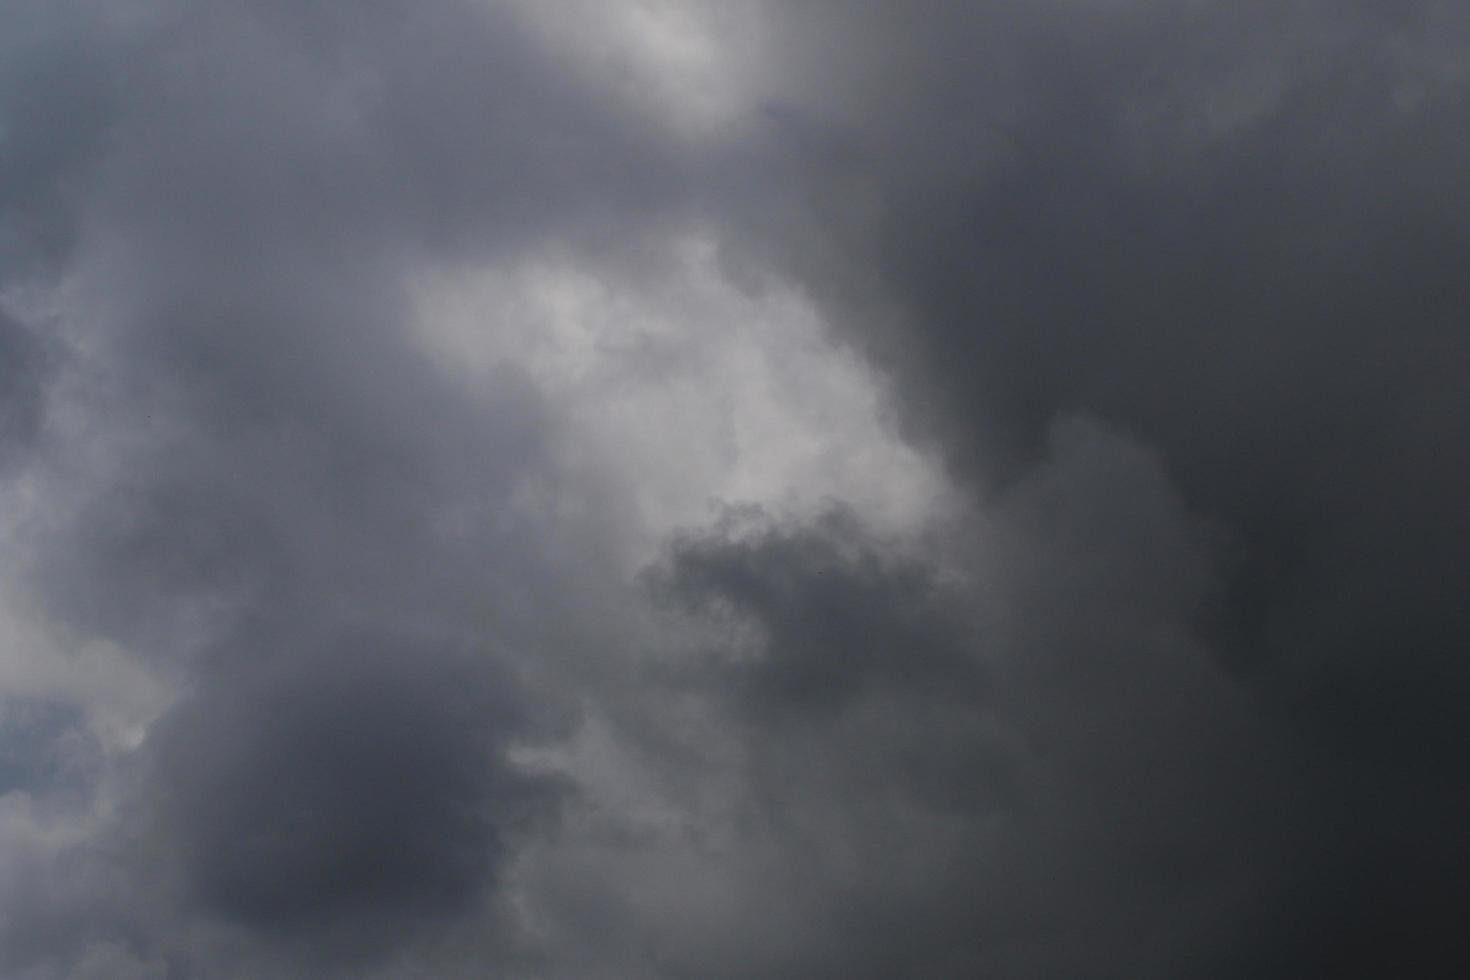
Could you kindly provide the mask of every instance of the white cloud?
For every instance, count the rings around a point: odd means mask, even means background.
[[[424,276],[418,286],[418,335],[436,358],[470,385],[486,383],[491,371],[510,365],[529,375],[559,415],[558,452],[564,465],[583,477],[572,485],[610,489],[628,502],[635,527],[626,538],[634,565],[647,561],[670,532],[709,520],[721,504],[754,504],[786,517],[810,515],[840,500],[883,532],[914,532],[947,503],[949,491],[936,462],[903,443],[884,416],[883,394],[876,376],[857,354],[831,342],[816,307],[796,289],[779,284],[747,289],[733,283],[720,266],[717,242],[700,232],[674,236],[633,268],[561,252],[495,268]]]
[[[573,0],[549,4],[536,0],[507,0],[508,4],[551,50],[600,86],[653,113],[678,136],[694,140],[717,138],[733,123],[759,103],[762,96],[760,68],[768,49],[761,34],[766,23],[757,4],[711,4],[700,0]]]

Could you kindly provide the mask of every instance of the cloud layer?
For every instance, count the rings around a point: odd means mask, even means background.
[[[1466,173],[1470,21],[1453,3],[786,4],[434,2],[16,3],[0,61],[0,974],[21,979],[332,977],[1461,977],[1470,959],[1459,919],[1470,904],[1466,722],[1470,495]]]

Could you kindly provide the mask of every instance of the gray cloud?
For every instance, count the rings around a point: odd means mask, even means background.
[[[517,828],[554,804],[554,785],[522,774],[503,757],[510,740],[529,737],[533,729],[515,686],[485,658],[378,633],[329,639],[326,649],[291,653],[262,666],[232,670],[160,723],[150,741],[158,835],[180,855],[182,886],[210,914],[315,950],[344,947],[348,954],[392,944],[404,928],[467,910],[494,883]]]
[[[731,966],[730,974],[893,976],[907,973],[1031,975],[1165,976],[1202,973],[1238,944],[1253,902],[1277,888],[1310,801],[1293,784],[1304,775],[1306,749],[1232,681],[1195,637],[1194,619],[1215,588],[1214,531],[1189,515],[1154,456],[1092,422],[1057,426],[1042,464],[994,500],[987,528],[966,531],[969,576],[941,589],[930,571],[874,556],[872,540],[848,518],[742,541],[713,537],[680,546],[670,566],[678,589],[704,603],[718,597],[758,621],[750,684],[722,686],[736,696],[759,823],[799,873],[790,884],[832,933]],[[815,703],[776,682],[813,675],[814,665],[826,667],[825,702]]]
[[[1139,3],[1103,13],[1058,3],[1018,16],[999,7],[927,17],[881,13],[839,27],[835,45],[883,51],[854,65],[809,54],[803,64],[838,68],[787,112],[834,118],[851,146],[842,174],[878,201],[855,232],[842,198],[830,196],[794,243],[827,242],[807,271],[865,347],[894,367],[912,431],[938,442],[959,473],[991,496],[1030,493],[1053,420],[1080,411],[1118,425],[1156,451],[1185,508],[1216,525],[1219,584],[1190,621],[1251,711],[1273,719],[1267,756],[1308,752],[1313,764],[1285,786],[1198,760],[1206,784],[1273,807],[1296,849],[1253,899],[1260,912],[1217,910],[1230,955],[1190,965],[1185,974],[1372,975],[1406,962],[1423,975],[1453,975],[1465,954],[1443,911],[1457,906],[1466,853],[1443,833],[1468,804],[1452,745],[1462,740],[1464,605],[1455,595],[1470,549],[1454,511],[1465,490],[1463,293],[1457,273],[1465,236],[1457,183],[1466,150],[1456,125],[1465,90],[1450,60],[1466,39],[1460,14],[1434,4],[1333,10],[1310,4],[1180,10]],[[1129,523],[1117,539],[1096,541],[1097,553],[1124,562],[1106,592],[1101,635],[1131,629],[1122,598],[1163,571],[1146,528]],[[1117,737],[1179,694],[1168,681],[1137,705],[1102,686],[1083,690],[1119,712],[1094,737]],[[1179,830],[1227,853],[1267,835],[1254,823],[1217,831],[1182,820]],[[1110,869],[1113,894],[1150,874],[1141,858]],[[1050,600],[1032,611],[1033,622],[1073,619],[1078,610]],[[1079,927],[1107,921],[1102,909],[1052,910]],[[1102,811],[1070,817],[1080,832],[1111,834]],[[1090,964],[1054,972],[1111,975],[1097,940]],[[1160,771],[1146,781],[1160,790],[1185,782]],[[1043,596],[1062,587],[1073,571],[1057,567]],[[1080,485],[1071,493],[1096,502],[1107,487]],[[1061,637],[1058,649],[1079,651],[1093,639]],[[1172,738],[1161,723],[1146,729],[1148,741]],[[829,50],[814,30],[809,52]]]
[[[5,377],[0,383],[0,408],[3,412],[0,428],[0,467],[33,445],[39,431],[43,414],[43,402],[49,358],[43,342],[32,332],[0,311],[0,356],[7,365]]]
[[[835,510],[817,524],[788,531],[760,530],[754,539],[691,538],[675,544],[669,566],[653,577],[655,586],[677,604],[713,618],[753,618],[763,636],[759,657],[734,662],[726,679],[758,714],[802,716],[840,708],[872,691],[890,693],[914,687],[967,700],[982,696],[984,675],[962,618],[946,605],[944,593],[927,567],[888,558],[878,544],[870,542],[853,514]]]
[[[1465,16],[1451,3],[1055,3],[766,5],[735,15],[698,2],[549,13],[515,3],[24,5],[0,59],[0,478],[3,482],[0,695],[0,965],[13,977],[524,976],[1458,976],[1464,973],[1466,687],[1466,450]],[[670,421],[651,417],[627,454],[586,434],[522,337],[550,328],[508,299],[475,316],[490,359],[469,381],[445,369],[415,331],[426,281],[476,270],[544,270],[546,306],[584,331],[549,337],[566,373],[601,355],[599,316],[637,340],[638,296],[658,296],[673,319],[707,314],[679,290],[659,291],[667,240],[695,228],[745,316],[774,315],[773,289],[875,367],[902,438],[941,459],[959,502],[885,531],[842,499],[814,516],[778,496],[635,550],[629,483],[688,487],[715,466],[648,452]],[[141,719],[72,679],[121,661],[168,695],[161,715]],[[620,365],[620,395],[701,359],[675,343],[679,358]],[[750,388],[703,395],[780,409],[736,366]],[[758,452],[729,424],[711,458]]]
[[[494,374],[494,389],[470,394],[456,387],[410,342],[408,286],[433,257],[487,254],[597,219],[579,194],[617,210],[642,207],[635,184],[658,173],[594,94],[571,87],[501,12],[451,4],[414,18],[389,9],[209,6],[147,10],[142,39],[121,36],[46,52],[47,71],[72,83],[106,71],[120,87],[90,115],[63,111],[47,126],[24,104],[5,121],[20,150],[6,162],[36,177],[18,193],[16,227],[38,242],[14,286],[53,295],[56,311],[4,329],[17,353],[8,424],[39,432],[41,397],[21,345],[31,327],[52,326],[61,350],[48,396],[59,419],[18,477],[54,489],[43,520],[22,532],[19,570],[46,614],[76,634],[120,645],[182,692],[106,792],[119,809],[118,827],[100,829],[113,860],[83,844],[35,859],[133,882],[134,903],[75,883],[28,898],[31,939],[14,945],[10,970],[66,977],[116,956],[188,975],[229,975],[234,961],[292,974],[385,963],[430,926],[480,914],[523,821],[548,822],[556,795],[506,758],[512,744],[547,737],[561,697],[533,696],[489,650],[510,647],[524,657],[543,626],[525,596],[549,606],[565,590],[530,522],[510,511],[529,483],[554,477],[544,451],[550,412],[514,366]],[[192,928],[223,937],[207,948],[186,938]],[[33,98],[78,102],[65,87]],[[105,140],[64,134],[96,126]]]

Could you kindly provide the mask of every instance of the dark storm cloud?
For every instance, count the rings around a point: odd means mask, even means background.
[[[691,537],[675,544],[670,562],[652,580],[676,603],[704,615],[753,619],[761,632],[763,651],[756,660],[731,664],[732,680],[754,711],[778,717],[836,710],[872,691],[892,693],[915,687],[964,699],[980,696],[984,675],[963,622],[928,567],[887,557],[867,536],[856,516],[841,510],[828,513],[819,524],[787,530],[761,529],[751,538]]]
[[[1470,862],[1466,763],[1470,457],[1466,17],[1455,3],[767,4],[763,51],[724,80],[765,100],[711,141],[674,137],[602,49],[570,59],[502,4],[203,3],[23,8],[18,41],[0,42],[0,477],[26,507],[7,572],[69,645],[111,644],[179,692],[136,748],[64,698],[0,701],[1,965],[15,977],[474,976],[533,962],[537,976],[1018,977],[1463,976]],[[765,517],[683,533],[647,577],[673,637],[697,637],[656,670],[626,636],[644,614],[599,547],[616,506],[558,509],[561,482],[579,479],[555,452],[558,405],[514,363],[470,389],[434,364],[411,335],[415,277],[558,249],[607,257],[605,276],[676,221],[698,219],[742,284],[790,280],[886,374],[907,436],[942,453],[972,506],[919,540],[894,544],[839,505],[817,521]],[[538,778],[517,750],[568,744],[579,711],[598,717],[610,771]],[[613,792],[624,757],[656,774],[649,816]],[[653,23],[651,45],[675,60],[688,51]]]
[[[43,414],[43,399],[51,359],[43,343],[33,332],[0,310],[0,363],[5,364],[4,373],[0,377],[0,467],[32,445],[39,431]]]
[[[110,90],[114,60],[105,39],[95,36],[86,17],[74,17],[45,5],[20,3],[10,11],[6,41],[0,45],[0,255],[5,261],[6,277],[55,257],[69,243],[74,230],[68,220],[75,183],[103,140],[112,102]]]
[[[1219,583],[1192,603],[1167,602],[1219,669],[1201,683],[1234,706],[1195,720],[1216,753],[1150,770],[1129,765],[1084,806],[1038,815],[1095,844],[1103,876],[1048,897],[1028,917],[1055,925],[1050,956],[1083,937],[1076,963],[1038,958],[1008,964],[1002,975],[1379,975],[1401,963],[1420,976],[1462,972],[1467,955],[1456,925],[1470,853],[1452,831],[1470,812],[1464,745],[1470,548],[1460,504],[1470,487],[1466,265],[1470,236],[1463,191],[1466,19],[1451,5],[1076,5],[875,8],[845,21],[792,13],[808,93],[782,110],[853,148],[836,164],[813,161],[813,223],[784,222],[782,260],[802,268],[839,323],[893,370],[912,432],[933,439],[986,500],[1028,499],[1053,420],[1078,413],[1107,421],[1155,452],[1181,508],[1215,527],[1207,556]],[[1188,702],[1171,674],[1143,664],[1138,690],[1116,690],[1095,665],[1150,643],[1151,627],[1129,619],[1128,596],[1145,583],[1171,584],[1151,546],[1146,513],[1043,572],[1024,617],[1029,629],[1083,619],[1091,628],[1045,640],[1065,684],[1022,712],[1038,724],[1061,724],[1062,739],[1137,740],[1140,751],[1174,740],[1169,704]],[[1252,854],[1279,865],[1248,886],[1249,900],[1216,908],[1196,947],[1160,905],[1109,940],[1119,900],[1157,875],[1176,875],[1185,893],[1227,882],[1231,871],[1188,854]],[[1184,808],[1170,824],[1184,851],[1154,863],[1108,815],[1136,790],[1163,800],[1191,787],[1271,811],[1278,832]],[[1305,751],[1313,762],[1282,783],[1231,759],[1293,759]],[[1110,580],[1069,596],[1076,561],[1115,562]],[[1144,963],[1142,933],[1182,944],[1179,962]],[[1067,492],[1089,508],[1111,491],[1084,478]],[[855,226],[844,187],[864,187],[870,217]],[[1023,581],[1038,553],[1023,548],[1002,578]],[[1096,729],[1073,730],[1057,716],[1083,704]],[[1066,793],[1089,789],[1083,768],[1062,778]]]
[[[547,822],[555,797],[507,760],[510,746],[548,735],[547,710],[496,658],[507,647],[526,660],[535,638],[581,627],[538,620],[566,589],[529,522],[510,513],[512,497],[549,473],[544,447],[549,410],[517,368],[494,372],[489,389],[470,393],[433,366],[409,336],[411,278],[431,262],[492,255],[554,233],[597,235],[610,216],[645,208],[670,184],[634,121],[555,63],[499,8],[452,3],[415,13],[389,5],[160,5],[140,7],[109,36],[107,17],[78,10],[88,44],[53,44],[48,31],[18,59],[27,85],[5,105],[6,240],[32,261],[13,281],[62,296],[54,399],[83,429],[61,429],[33,456],[31,478],[56,480],[55,504],[28,539],[23,570],[50,615],[80,635],[117,643],[189,692],[151,731],[121,789],[119,827],[105,831],[108,857],[81,846],[36,859],[44,875],[69,864],[133,882],[135,901],[99,887],[7,895],[7,916],[39,924],[8,955],[21,975],[81,976],[89,954],[211,977],[235,968],[183,938],[193,923],[236,930],[271,953],[275,976],[391,957],[422,927],[474,917],[493,894],[522,821]],[[42,398],[27,330],[53,327],[44,308],[24,325],[1,319],[7,443],[36,431]],[[97,77],[117,86],[103,99]]]
[[[503,760],[508,743],[533,731],[522,696],[492,661],[419,638],[387,637],[377,633],[328,639],[323,649],[299,651],[263,667],[236,668],[164,721],[150,740],[159,791],[157,832],[180,854],[185,888],[210,913],[279,939],[307,943],[320,955],[342,944],[350,956],[366,945],[392,945],[402,928],[465,911],[495,880],[515,833],[554,801],[552,784],[525,776]]]
[[[0,795],[17,791],[40,793],[87,784],[96,753],[95,740],[85,728],[85,719],[75,706],[41,699],[9,697],[0,702]]]
[[[1092,422],[1056,426],[1038,465],[992,501],[986,530],[974,531],[965,581],[939,587],[938,570],[890,556],[850,517],[740,540],[717,533],[678,545],[669,564],[670,585],[706,611],[719,599],[760,626],[754,638],[736,641],[747,660],[724,689],[742,729],[756,823],[788,860],[794,879],[769,886],[796,895],[813,928],[793,947],[755,945],[728,975],[823,976],[1205,976],[1255,925],[1254,901],[1289,882],[1295,835],[1307,831],[1309,800],[1292,783],[1307,773],[1306,747],[1234,684],[1193,636],[1192,622],[1217,586],[1212,559],[1216,531],[1189,514],[1152,453]],[[822,702],[781,681],[811,678],[823,668]],[[762,938],[780,930],[764,921]]]
[[[296,24],[289,11],[210,5],[160,13],[149,43],[135,47],[108,129],[107,152],[93,162],[80,189],[82,237],[69,271],[95,301],[74,341],[87,352],[72,359],[73,396],[100,424],[97,439],[130,443],[130,453],[88,489],[36,570],[66,618],[165,659],[217,627],[222,657],[242,656],[239,629],[273,637],[326,617],[398,608],[402,615],[429,615],[423,605],[481,602],[469,571],[419,542],[454,537],[447,527],[505,499],[516,473],[537,453],[538,408],[528,386],[510,370],[477,402],[454,390],[410,344],[405,280],[448,220],[424,212],[421,196],[445,193],[465,198],[447,211],[458,217],[476,209],[487,246],[516,237],[501,228],[501,202],[555,198],[535,183],[546,169],[520,156],[535,134],[508,139],[504,173],[441,174],[432,139],[439,121],[468,130],[501,126],[507,108],[544,87],[536,57],[508,55],[488,77],[481,62],[455,61],[447,39],[419,38],[423,29],[515,48],[498,26],[456,6],[403,25],[387,10],[365,11],[353,34],[335,37],[333,8],[315,8]],[[471,121],[437,107],[415,140],[398,130],[420,116],[391,103],[419,77],[426,84],[487,94]],[[465,562],[491,542],[445,541]],[[404,162],[390,159],[407,144],[421,147]]]
[[[903,92],[912,113],[884,115],[856,100],[854,130],[883,199],[872,272],[905,309],[903,349],[915,373],[906,393],[916,415],[928,413],[957,464],[1002,479],[1035,455],[1057,413],[1087,412],[1116,423],[1160,449],[1193,506],[1232,525],[1245,551],[1230,626],[1257,656],[1271,657],[1272,637],[1333,625],[1332,643],[1395,633],[1408,622],[1449,639],[1465,625],[1446,589],[1467,550],[1451,511],[1470,473],[1458,435],[1464,420],[1464,236],[1462,90],[1431,60],[1460,19],[1426,3],[1379,15],[1348,9],[1330,17],[1311,5],[1243,14],[1206,5],[1188,13],[1133,4],[1102,20],[1064,4],[1015,25],[995,11],[956,26],[954,15],[901,18],[915,34],[892,46],[894,61],[923,61],[917,76],[890,80],[872,65],[859,66],[861,82]],[[1001,69],[965,56],[990,31],[1008,29],[1017,42]],[[933,119],[956,93],[981,92],[958,134]],[[935,169],[967,148],[975,165],[950,175]],[[1383,606],[1398,607],[1399,628],[1378,620]],[[903,139],[918,124],[933,126],[932,139]],[[1434,473],[1430,482],[1403,479],[1404,472]],[[1336,605],[1345,619],[1308,609]]]
[[[87,40],[45,27],[46,18],[20,7],[15,14],[14,34],[26,41],[0,45],[0,287],[8,287],[64,250],[73,230],[68,218],[68,183],[97,146],[105,116],[107,70]],[[55,352],[43,333],[20,321],[5,305],[0,305],[0,469],[33,443],[41,424],[47,377]],[[79,61],[89,66],[83,70],[72,70]]]
[[[391,6],[205,5],[155,10],[143,40],[107,53],[123,83],[110,101],[105,152],[90,160],[70,197],[80,203],[50,220],[78,224],[82,238],[65,269],[89,307],[73,340],[87,352],[71,362],[71,395],[99,425],[96,438],[131,447],[68,515],[35,571],[67,618],[165,658],[217,628],[222,657],[241,656],[238,630],[288,634],[325,616],[481,616],[488,576],[513,567],[518,582],[534,576],[528,542],[488,530],[493,515],[541,460],[545,410],[514,367],[497,374],[492,389],[470,396],[430,363],[408,335],[410,278],[435,256],[456,261],[582,227],[595,235],[600,216],[642,207],[662,170],[631,122],[571,79],[500,9],[446,3],[414,17]]]

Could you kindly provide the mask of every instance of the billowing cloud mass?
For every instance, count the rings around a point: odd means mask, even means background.
[[[1146,978],[1462,977],[1470,973],[1470,521],[1470,11],[1450,2],[723,3],[695,1],[11,0],[0,33],[0,976],[22,980],[878,978]]]

